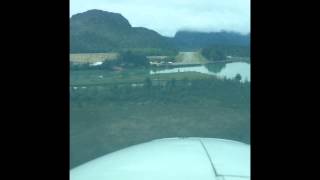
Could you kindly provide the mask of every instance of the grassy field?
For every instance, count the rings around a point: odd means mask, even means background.
[[[197,80],[191,80],[176,82],[174,87],[172,84],[172,74],[166,74],[168,82],[171,82],[171,86],[154,85],[151,89],[144,87],[133,87],[129,85],[119,86],[120,79],[116,80],[117,73],[112,75],[106,82],[110,82],[110,84],[75,89],[71,88],[70,115],[70,169],[90,160],[106,154],[132,145],[159,138],[174,137],[206,137],[231,139],[241,141],[246,143],[250,143],[250,118],[249,89],[250,83],[241,84],[231,80],[222,81],[212,78],[200,78],[199,74],[186,73],[176,73],[176,78],[184,79],[187,74]],[[87,72],[79,76],[78,83],[93,83],[89,76],[93,78],[100,73],[94,72]],[[128,79],[123,80],[135,79],[128,74]],[[82,75],[87,76],[89,79],[82,78]],[[70,83],[75,84],[74,79]]]
[[[250,83],[241,83],[231,80],[219,80],[209,75],[193,72],[149,75],[150,69],[143,69],[139,68],[120,72],[101,70],[86,70],[70,71],[70,93],[70,169],[105,154],[133,145],[154,139],[172,137],[206,137],[232,139],[250,144]],[[153,83],[159,80],[167,81],[169,85],[154,85],[150,88],[146,87],[132,87],[131,83],[141,82],[145,83],[146,78],[150,78]],[[181,80],[183,81],[172,81],[172,79]],[[120,86],[121,82],[126,84]]]
[[[87,104],[80,107],[74,106],[71,107],[70,155],[71,159],[70,168],[74,167],[87,161],[117,150],[140,143],[159,138],[174,137],[207,137],[231,139],[240,141],[250,143],[250,115],[248,110],[240,109],[236,110],[231,108],[220,107],[217,101],[210,99],[192,103],[158,103],[150,101],[130,103],[130,102],[117,103],[109,102],[102,106],[99,106]]]
[[[77,63],[88,63],[101,62],[105,60],[114,60],[118,57],[118,53],[80,53],[76,54],[70,54],[70,62]]]

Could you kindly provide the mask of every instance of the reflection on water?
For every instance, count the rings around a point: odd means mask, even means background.
[[[226,63],[215,63],[217,64],[212,65],[214,64],[206,64],[205,67],[210,71],[208,72],[218,73],[224,68],[226,67]]]
[[[202,65],[196,66],[182,67],[170,68],[166,68],[154,71],[152,69],[150,72],[151,75],[154,74],[170,73],[189,72],[197,72],[205,74],[213,75],[224,78],[231,79],[235,78],[237,74],[240,74],[242,78],[241,77],[241,81],[250,81],[250,65],[249,63],[241,62],[233,62],[231,63],[217,63]]]

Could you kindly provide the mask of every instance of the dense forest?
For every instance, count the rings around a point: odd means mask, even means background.
[[[246,46],[241,46],[219,45],[215,45],[213,46],[207,47],[202,49],[201,51],[202,55],[208,59],[210,61],[218,61],[225,60],[229,57],[231,56],[234,57],[250,57],[250,47]]]
[[[204,32],[184,31],[178,31],[175,35],[175,36],[172,40],[172,42],[177,49],[185,51],[192,51],[206,47],[221,45],[226,46],[237,46],[242,47],[240,46],[246,47],[250,46],[250,34],[246,35],[243,35],[239,33],[233,32],[222,31],[220,32]]]

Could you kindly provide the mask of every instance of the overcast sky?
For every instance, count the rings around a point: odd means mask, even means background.
[[[86,11],[92,9],[98,9],[107,11],[120,13],[127,19],[128,19],[131,25],[137,27],[137,26],[149,28],[154,30],[165,36],[174,36],[177,30],[195,30],[208,32],[225,30],[230,31],[234,31],[246,34],[250,32],[250,0],[161,0],[157,1],[151,0],[70,0],[70,15]]]

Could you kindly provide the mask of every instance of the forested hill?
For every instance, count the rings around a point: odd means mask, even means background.
[[[197,49],[216,45],[220,45],[229,46],[227,45],[236,46],[249,46],[250,44],[250,34],[244,35],[234,32],[228,32],[224,31],[220,32],[212,32],[208,33],[204,32],[182,31],[178,31],[172,41],[172,42],[177,48],[186,50],[191,49]]]
[[[152,30],[146,28],[140,27],[132,27],[128,21],[121,14],[98,10],[90,10],[83,13],[80,13],[72,16],[70,20],[70,53],[80,53],[101,52],[116,51],[122,48],[166,48],[170,47],[168,40],[168,38],[162,36],[158,33]]]
[[[142,27],[132,27],[127,19],[120,14],[99,10],[90,10],[85,12],[73,15],[70,19],[70,53],[92,53],[116,51],[133,48],[137,49],[138,48],[169,50],[193,50],[214,45],[239,45],[248,46],[250,43],[250,35],[243,35],[231,32],[216,32],[208,33],[200,32],[180,31],[176,33],[175,37],[171,38],[160,35],[158,32]]]

